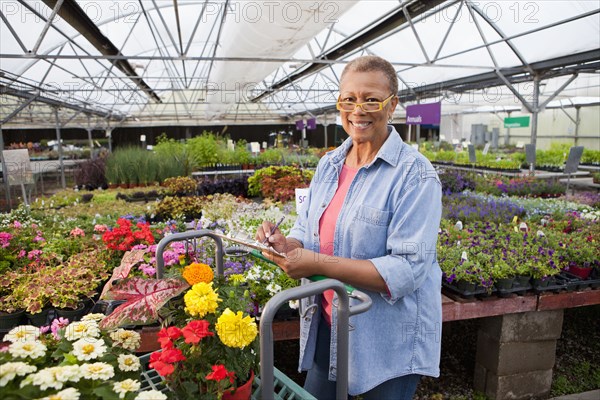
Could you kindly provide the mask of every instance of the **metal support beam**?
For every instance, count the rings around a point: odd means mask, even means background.
[[[407,18],[403,9],[403,5],[401,5],[368,29],[361,33],[348,39],[335,48],[320,56],[318,60],[339,60],[360,49],[366,46],[375,40],[401,26],[407,22]],[[320,63],[313,62],[304,68],[284,78],[253,99],[252,102],[257,102],[270,95],[274,92],[296,81],[323,69],[325,67]],[[407,6],[408,12],[414,17],[418,16],[441,4],[445,0],[430,0],[426,1],[415,1]]]
[[[580,121],[581,123],[580,114],[580,106],[576,106],[576,114],[575,133],[575,138],[574,145],[576,146],[578,145],[579,133]]]
[[[38,94],[34,94],[29,98],[10,114],[4,119],[5,120],[0,121],[0,127],[5,124],[9,121],[21,111],[35,100],[38,96]]]
[[[78,31],[103,55],[122,55],[117,47],[105,36],[102,33],[98,27],[87,15],[75,0],[43,0],[44,3],[50,7],[54,7],[59,2],[65,5],[58,10],[58,15]],[[160,103],[161,99],[145,81],[138,77],[134,69],[126,58],[120,60],[112,61],[123,73],[131,77],[131,80],[151,99],[156,102]]]
[[[53,20],[58,12],[62,5],[64,0],[58,0],[54,3],[52,12],[45,25],[36,43],[30,52],[36,55],[43,40],[49,29],[52,24]]]
[[[10,31],[13,36],[25,54],[29,51],[28,50],[25,46],[16,32],[5,16],[3,12],[0,9],[0,17]]]
[[[111,115],[107,112],[104,112],[67,103],[50,98],[42,96],[38,94],[36,97],[35,101],[43,103],[52,106],[66,108],[96,115],[103,117],[107,117]],[[19,90],[0,84],[0,94],[5,95],[9,95],[20,98],[27,99],[31,98],[31,92]]]
[[[91,122],[91,117],[88,113],[87,118],[87,127],[88,139],[90,147],[90,158],[94,158],[92,157],[93,149],[92,131]]]
[[[0,124],[0,156],[2,168],[2,176],[3,182],[5,189],[7,202],[10,210],[12,208],[12,204],[11,200],[10,187],[8,180],[7,168],[5,163],[3,154],[4,148],[4,142],[2,128]]]
[[[510,142],[510,127],[509,127],[507,128],[506,128],[504,144],[506,146],[508,146]],[[512,111],[508,111],[507,114],[509,118],[510,118]]]
[[[56,122],[56,134],[58,145],[58,150],[59,160],[61,179],[61,186],[64,190],[66,187],[66,183],[64,171],[63,150],[62,146],[61,133],[61,126],[59,117],[58,112],[58,108],[55,108],[54,110]]]
[[[530,142],[536,149],[537,132],[538,124],[539,102],[540,78],[537,74],[534,76],[533,85],[534,85],[533,90],[532,102],[531,107],[532,111],[531,124],[531,137]],[[530,163],[530,173],[532,176],[535,172],[535,162]]]
[[[574,74],[573,76],[562,85],[550,96],[539,106],[540,110],[543,110],[547,105],[551,101],[559,94],[572,82],[577,78],[578,74]]]

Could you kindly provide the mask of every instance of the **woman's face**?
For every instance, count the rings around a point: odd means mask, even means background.
[[[354,112],[344,111],[340,111],[343,128],[355,142],[359,143],[378,140],[387,137],[387,121],[393,114],[398,102],[398,98],[394,96],[383,108],[381,111],[371,112],[364,112],[361,107],[355,107]],[[340,85],[340,96],[339,101],[359,103],[372,102],[382,102],[392,95],[387,78],[383,72],[379,71],[364,72],[348,71],[344,76]]]

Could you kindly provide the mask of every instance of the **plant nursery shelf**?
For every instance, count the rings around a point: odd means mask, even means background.
[[[501,298],[493,296],[482,298],[463,299],[459,296],[442,294],[442,308],[443,322],[498,316],[506,314],[552,310],[600,304],[600,289],[588,289],[581,291],[554,293],[543,293],[539,294],[527,293],[522,296],[512,295],[511,297]],[[299,319],[284,321],[273,321],[273,332],[275,340],[290,340],[299,338]]]
[[[566,292],[555,294],[540,294],[538,297],[537,311],[548,310],[552,310],[577,307],[600,304],[600,290],[594,290],[588,289],[588,290],[573,292]]]

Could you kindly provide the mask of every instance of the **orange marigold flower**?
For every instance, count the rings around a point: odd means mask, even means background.
[[[213,281],[214,275],[212,268],[209,265],[201,263],[192,263],[184,268],[182,275],[187,282],[192,286],[200,282],[209,283]]]

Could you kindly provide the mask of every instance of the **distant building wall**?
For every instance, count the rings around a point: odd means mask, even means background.
[[[446,140],[463,138],[469,140],[471,133],[471,125],[478,124],[487,125],[490,131],[494,128],[499,128],[499,142],[502,147],[507,130],[503,127],[503,119],[509,115],[503,112],[496,115],[488,113],[479,113],[477,114],[449,115],[442,116],[440,133],[446,136]],[[560,109],[550,109],[538,114],[537,149],[548,149],[551,142],[565,142],[575,145],[575,123]],[[578,134],[577,145],[581,145],[591,149],[600,150],[600,106],[580,107],[580,123]],[[531,134],[531,125],[525,128],[510,128],[509,144],[515,144],[519,142],[525,144],[530,142]],[[574,120],[576,115],[576,108],[566,108],[565,110]],[[519,112],[513,112],[510,117],[527,116],[532,114]]]

